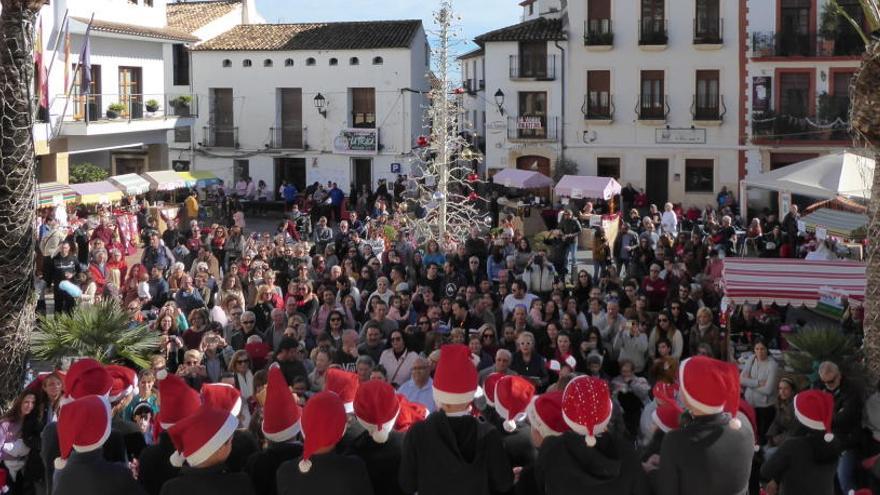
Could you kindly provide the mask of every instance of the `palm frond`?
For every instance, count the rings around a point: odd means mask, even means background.
[[[841,328],[830,326],[819,326],[805,329],[786,338],[791,347],[784,352],[784,359],[787,366],[796,373],[807,376],[811,381],[815,381],[819,366],[823,361],[830,361],[836,363],[847,378],[858,382],[865,376],[865,372],[857,345],[852,338],[842,333]]]

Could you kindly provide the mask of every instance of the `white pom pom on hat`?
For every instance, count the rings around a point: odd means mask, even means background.
[[[313,463],[309,460],[301,460],[298,465],[298,467],[301,473],[307,473],[311,470],[312,464]]]

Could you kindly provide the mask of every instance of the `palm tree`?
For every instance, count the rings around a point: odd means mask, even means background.
[[[875,163],[880,163],[880,36],[880,0],[860,0],[868,32],[862,29],[863,25],[855,20],[848,12],[839,6],[835,0],[830,1],[840,16],[845,18],[861,37],[865,44],[865,51],[859,71],[854,78],[850,88],[851,98],[851,127],[857,138],[873,151]],[[869,205],[869,218],[866,277],[867,281],[865,302],[864,331],[864,353],[869,375],[872,383],[876,383],[880,376],[880,250],[880,173],[875,172],[872,184],[872,193]]]
[[[0,408],[10,402],[21,389],[29,334],[34,324],[35,304],[33,285],[35,249],[34,223],[35,217],[35,155],[32,134],[34,107],[31,95],[33,84],[34,27],[37,14],[45,0],[0,0],[0,119],[0,350]]]
[[[73,357],[91,357],[105,363],[116,362],[128,362],[142,368],[149,366],[149,358],[158,348],[159,334],[145,325],[131,323],[129,316],[116,301],[107,301],[91,306],[79,306],[70,314],[61,313],[51,317],[40,317],[39,326],[31,335],[31,351],[36,358],[58,363],[64,358]]]

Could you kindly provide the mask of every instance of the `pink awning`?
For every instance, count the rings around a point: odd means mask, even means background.
[[[505,168],[496,173],[493,177],[493,181],[496,185],[500,185],[506,187],[527,189],[549,187],[553,185],[553,180],[539,172],[535,171],[525,170],[510,168]]]
[[[566,196],[577,199],[584,198],[600,198],[605,200],[609,200],[615,195],[620,194],[621,190],[620,184],[613,178],[593,176],[585,176],[565,175],[556,185],[554,191],[557,196]]]
[[[830,294],[845,296],[852,302],[859,304],[865,299],[865,263],[850,261],[813,261],[801,259],[791,259],[725,258],[723,270],[722,283],[725,297],[729,298],[731,302],[737,304],[762,302],[766,304],[775,303],[785,305],[816,307],[823,295]]]

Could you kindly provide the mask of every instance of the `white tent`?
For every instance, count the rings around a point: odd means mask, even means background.
[[[747,178],[744,182],[747,187],[754,187],[811,197],[832,199],[837,196],[842,196],[865,199],[870,199],[875,162],[873,159],[849,152],[838,152],[797,163],[753,177]]]

